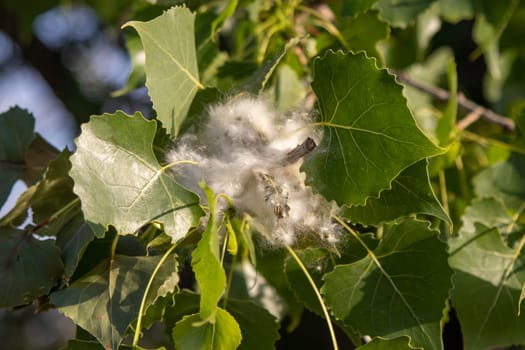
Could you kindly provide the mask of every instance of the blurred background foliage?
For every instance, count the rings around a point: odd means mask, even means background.
[[[150,117],[154,114],[144,83],[144,54],[137,34],[132,30],[120,30],[123,24],[131,20],[150,20],[171,6],[184,4],[196,12],[196,41],[202,82],[225,92],[235,87],[235,82],[250,78],[266,61],[283,58],[273,75],[269,93],[280,108],[287,108],[307,99],[312,58],[328,49],[363,50],[377,59],[378,64],[423,83],[448,89],[447,68],[451,58],[455,60],[458,76],[458,90],[468,98],[501,114],[512,118],[525,102],[525,6],[520,0],[422,0],[402,6],[391,0],[346,1],[342,0],[313,1],[245,0],[230,1],[118,0],[113,1],[1,0],[0,5],[0,113],[16,104],[32,112],[36,120],[36,131],[58,149],[74,149],[73,139],[79,132],[79,126],[92,115],[119,109],[132,113],[137,110]],[[0,349],[56,349],[75,333],[74,325],[54,311],[37,313],[33,307],[17,310],[0,310]],[[409,105],[420,126],[431,135],[435,134],[437,121],[443,112],[443,103],[416,89],[407,86],[405,90]],[[312,340],[326,331],[312,332],[312,328],[325,326],[314,314],[307,314],[299,329],[291,335],[286,334],[278,344],[280,348],[305,347],[322,349],[325,343]],[[501,150],[475,152],[480,143],[463,144],[475,157],[465,158],[465,167],[473,173],[482,165],[486,166],[502,158]],[[498,126],[484,123],[470,126],[479,134],[506,141]],[[0,217],[8,211],[25,185],[19,182],[0,211]],[[465,206],[459,200],[451,212],[457,219]],[[459,180],[448,183],[452,192],[460,187]],[[446,327],[446,334],[454,334],[454,322]],[[299,40],[283,53],[283,48],[294,39]]]

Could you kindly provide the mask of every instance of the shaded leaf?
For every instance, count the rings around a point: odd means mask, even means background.
[[[342,32],[343,35],[349,44],[349,49],[354,51],[365,50],[370,57],[380,58],[380,54],[377,50],[377,46],[378,42],[387,38],[389,34],[390,30],[387,24],[379,20],[378,15],[376,11],[369,11],[351,20],[347,21],[344,25]]]
[[[250,301],[229,299],[227,309],[239,324],[242,335],[242,341],[238,349],[241,350],[261,350],[272,349],[275,343],[280,337],[278,330],[280,325],[275,318],[263,308]]]
[[[262,94],[271,77],[281,61],[290,49],[298,44],[299,40],[297,39],[292,39],[285,45],[283,49],[279,52],[270,60],[268,60],[261,65],[251,74],[246,78],[240,82],[238,86],[234,90],[239,93],[243,92],[247,92],[259,95]]]
[[[521,207],[525,198],[525,155],[512,153],[508,160],[498,163],[481,171],[473,180],[474,189],[477,195],[482,198],[493,197],[503,202],[507,208],[517,210]]]
[[[0,174],[1,178],[0,185],[0,207],[4,204],[16,180],[22,176],[25,169],[25,162],[26,152],[30,144],[34,137],[33,128],[34,130],[34,118],[28,112],[17,107],[14,107],[0,115]]]
[[[365,258],[350,264],[336,266],[333,271],[324,276],[325,284],[322,289],[326,301],[335,316],[360,334],[375,336],[393,337],[405,335],[411,337],[411,345],[428,349],[442,349],[441,328],[442,314],[451,284],[450,279],[452,272],[447,263],[446,245],[438,239],[437,232],[430,230],[425,222],[408,220],[402,223],[386,227],[381,241],[375,250],[368,250],[368,254]]]
[[[71,167],[70,157],[72,153],[66,149],[54,160],[50,162],[46,171],[42,179],[38,184],[36,191],[31,200],[31,207],[33,211],[33,219],[37,223],[47,219],[58,212],[76,199],[78,198],[73,192],[73,180],[68,173]]]
[[[324,138],[315,151],[305,157],[305,162],[302,168],[307,174],[306,182],[330,200],[334,199],[340,205],[364,204],[368,197],[378,195],[381,191],[390,187],[391,182],[403,169],[420,160],[440,153],[439,148],[432,144],[418,128],[406,105],[406,101],[402,94],[402,89],[387,72],[376,67],[375,60],[367,58],[364,54],[349,54],[329,52],[322,58],[314,61],[314,79],[312,86],[318,98],[320,113],[320,120],[317,124],[324,128]]]
[[[276,319],[263,308],[250,300],[242,300],[229,298],[227,304],[226,309],[235,319],[238,323],[242,334],[242,341],[239,350],[261,350],[272,349],[276,340],[279,339],[279,324]],[[167,310],[167,320],[166,325],[168,329],[172,329],[176,322],[180,321],[184,316],[197,312],[199,307],[199,295],[188,291],[184,291],[176,296],[176,301],[175,306]]]
[[[66,289],[53,293],[50,298],[58,310],[73,320],[78,325],[96,337],[98,341],[104,345],[105,349],[117,349],[129,324],[137,318],[141,301],[148,281],[161,257],[134,257],[117,255],[113,258],[104,260],[92,270],[74,282]],[[176,271],[176,260],[173,255],[160,267],[150,290],[157,296],[161,287]],[[150,305],[156,298],[148,298]]]
[[[174,343],[177,348],[191,350],[209,349],[210,350],[223,350],[236,349],[241,342],[242,338],[241,331],[235,319],[225,310],[217,307],[215,323],[203,322],[198,314],[186,316],[176,324],[172,334]]]
[[[342,0],[341,5],[340,11],[333,11],[336,13],[340,13],[345,16],[355,16],[361,13],[368,11],[371,7],[377,0],[362,0],[346,1]]]
[[[377,337],[368,343],[355,349],[358,350],[413,350],[414,348],[409,345],[410,338],[406,337],[400,337],[392,339],[386,339]]]
[[[513,222],[504,222],[507,215],[501,208],[496,210],[498,202],[491,200],[483,200],[474,203],[467,210],[463,218],[464,225],[460,232],[459,237],[449,240],[450,252],[449,264],[455,271],[453,281],[452,302],[456,310],[463,334],[464,349],[489,349],[514,344],[525,344],[525,337],[522,331],[525,327],[525,316],[518,316],[520,295],[525,281],[525,260],[522,250],[524,238],[511,249],[504,244],[497,228],[512,227]],[[486,224],[492,224],[489,228]]]
[[[228,18],[229,18],[233,15],[238,4],[238,0],[228,0],[228,3],[222,10],[216,18],[212,23],[211,30],[211,36],[214,38],[219,30],[220,30]]]
[[[351,237],[347,237],[345,242],[338,247],[339,255],[336,255],[324,249],[316,248],[312,247],[295,252],[309,272],[317,287],[321,289],[322,283],[322,279],[325,274],[333,270],[334,266],[341,264],[347,264],[361,259],[367,255],[367,252],[359,242]],[[289,255],[285,261],[284,268],[289,285],[295,296],[310,310],[314,312],[320,317],[324,317],[319,301],[306,277],[295,260]],[[378,241],[370,234],[364,234],[359,237],[366,245],[370,249],[376,248]]]
[[[60,232],[57,236],[56,244],[61,250],[61,254],[64,264],[64,276],[69,279],[73,274],[89,243],[93,240],[95,236],[93,231],[89,225],[85,223],[84,219],[79,207],[78,208],[76,214],[73,218],[62,227]]]
[[[284,267],[287,279],[293,292],[302,303],[310,310],[314,312],[319,316],[324,317],[322,309],[312,287],[304,275],[304,273],[295,260],[290,257],[285,260]],[[322,285],[322,278],[325,273],[333,268],[330,263],[327,252],[320,249],[311,248],[295,252],[310,274],[319,289]]]
[[[189,109],[194,96],[198,90],[204,88],[199,81],[199,75],[197,63],[194,32],[194,21],[195,15],[188,9],[184,7],[175,7],[168,10],[158,17],[148,22],[131,21],[124,25],[133,27],[140,34],[146,57],[145,67],[146,75],[146,84],[158,118],[166,127],[171,135],[177,136],[180,126],[184,120]]]
[[[26,167],[22,177],[22,180],[28,185],[30,185],[36,181],[41,176],[49,162],[59,155],[60,152],[37,133],[35,133],[34,138],[28,148],[26,155]]]
[[[157,125],[156,121],[147,121],[138,113],[130,117],[122,112],[118,112],[112,115],[93,116],[88,124],[83,125],[81,135],[76,141],[78,151],[71,157],[72,167],[70,174],[75,181],[74,190],[81,200],[83,212],[87,221],[107,226],[112,224],[121,235],[134,233],[145,224],[152,221],[162,223],[166,232],[175,241],[181,239],[191,227],[197,224],[202,211],[198,205],[199,198],[179,185],[175,181],[158,162],[153,152],[152,147]]]
[[[33,212],[33,220],[38,223],[48,220],[52,216],[59,213],[70,205],[74,205],[73,201],[77,198],[72,191],[73,187],[73,181],[68,175],[71,165],[69,158],[72,153],[65,149],[57,158],[49,162],[49,165],[42,178],[38,183],[30,187],[18,198],[16,206],[0,221],[0,225],[19,225],[27,218],[27,211],[30,207]],[[55,236],[56,232],[50,234]]]
[[[61,350],[106,350],[100,343],[95,340],[72,339],[70,340],[69,340],[66,346],[60,349]],[[119,347],[119,350],[136,350],[129,346],[123,345]]]
[[[379,0],[373,7],[379,9],[382,18],[386,20],[391,26],[404,28],[415,21],[419,14],[426,10],[435,0],[400,1],[390,0]]]
[[[64,267],[60,258],[60,251],[53,240],[37,240],[29,233],[9,227],[0,227],[0,286],[0,307],[9,307],[31,303],[34,299],[47,294],[58,282],[63,272]]]
[[[367,225],[372,225],[393,220],[400,217],[412,214],[425,214],[434,216],[444,221],[451,223],[452,222],[440,203],[435,196],[429,180],[426,161],[422,160],[404,170],[398,177],[393,180],[391,189],[381,192],[380,198],[370,198],[364,206],[345,207],[343,215],[352,222],[356,222]]]

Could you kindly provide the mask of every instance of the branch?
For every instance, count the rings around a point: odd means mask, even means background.
[[[479,114],[480,117],[490,122],[498,125],[507,131],[515,131],[515,124],[513,120],[504,116],[498,114],[493,111],[474,102],[468,99],[461,93],[459,93],[457,98],[458,106],[468,112]],[[402,73],[398,73],[392,70],[388,70],[395,75],[400,82],[415,88],[431,95],[438,100],[448,102],[451,97],[449,91],[433,86],[424,84],[413,79]]]

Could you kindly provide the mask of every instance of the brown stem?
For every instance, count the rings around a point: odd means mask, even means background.
[[[468,99],[461,93],[459,93],[457,98],[458,106],[467,111],[478,114],[484,119],[500,126],[507,131],[515,131],[515,124],[513,120],[504,116],[498,114],[493,111],[474,102]],[[415,88],[431,95],[435,98],[441,101],[449,101],[451,97],[448,91],[440,88],[422,83],[413,79],[402,73],[398,73],[394,71],[389,71],[394,74],[400,82]]]

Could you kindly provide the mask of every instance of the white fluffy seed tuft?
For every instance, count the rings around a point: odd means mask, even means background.
[[[249,215],[253,218],[253,226],[265,236],[271,244],[278,245],[284,244],[293,245],[302,237],[313,235],[331,245],[337,244],[339,240],[339,228],[332,220],[332,215],[339,210],[335,202],[329,202],[321,196],[313,193],[311,188],[305,185],[305,175],[299,171],[303,158],[320,140],[321,132],[311,126],[312,121],[306,112],[295,112],[284,115],[272,109],[266,101],[260,98],[248,97],[238,97],[209,108],[205,124],[194,133],[187,133],[178,140],[176,148],[169,151],[166,157],[169,163],[190,159],[198,164],[178,164],[173,169],[174,175],[180,184],[204,197],[198,184],[202,179],[217,193],[223,193],[231,198],[238,212]]]

